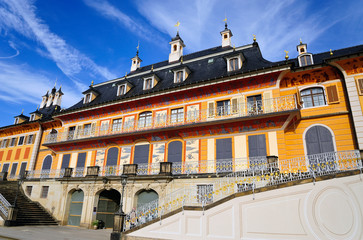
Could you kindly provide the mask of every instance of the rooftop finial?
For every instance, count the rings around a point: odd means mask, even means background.
[[[223,20],[225,23],[225,29],[228,29],[227,20],[227,18],[225,14],[225,19]]]
[[[256,36],[257,35],[253,34],[253,41],[256,42]]]
[[[21,114],[23,114],[24,110],[23,108]]]
[[[300,44],[302,44],[302,39],[300,37]]]
[[[126,72],[125,77],[127,77],[128,72]]]
[[[176,24],[173,26],[177,27],[177,36],[179,33],[179,28],[180,24],[179,19]]]
[[[151,71],[155,70],[154,69],[154,67],[152,63]]]
[[[40,109],[39,108],[39,105],[37,105],[37,109],[36,110]]]
[[[287,61],[289,57],[288,55],[288,51],[285,50],[284,52],[286,53],[285,58]]]
[[[332,49],[330,49],[330,54],[332,57],[333,54]]]
[[[93,86],[94,82],[92,79],[91,86]]]
[[[183,56],[181,56],[181,60],[180,61],[182,65],[183,63]]]

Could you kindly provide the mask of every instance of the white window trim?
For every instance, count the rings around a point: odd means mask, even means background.
[[[154,76],[152,76],[144,78],[143,86],[143,90],[149,90],[153,88],[154,86],[154,80],[155,80]],[[147,79],[151,79],[151,88],[146,88],[146,80],[149,80]]]
[[[227,70],[228,72],[235,71],[236,71],[242,68],[242,58],[240,54],[238,55],[237,55],[226,58],[227,62]],[[230,61],[230,60],[234,58],[237,58],[238,60],[238,69],[236,70],[231,70]]]
[[[93,92],[85,94],[84,101],[83,102],[84,104],[89,103],[92,101],[93,94],[91,93]],[[89,100],[90,101],[86,102],[87,96],[88,95],[90,95]]]
[[[126,92],[127,84],[125,83],[126,84],[122,84],[118,85],[117,92],[117,96],[120,96],[126,94]],[[121,94],[120,90],[123,85],[124,87],[123,91]]]
[[[183,72],[182,75],[182,81],[180,82],[184,82],[185,81],[187,77],[186,75],[190,73],[187,68],[183,68],[181,69],[173,70],[174,74],[174,83],[181,83],[176,81],[177,79],[177,73],[179,72]]]
[[[1,143],[1,148],[6,148],[6,146],[10,139],[6,138],[7,139],[3,139]],[[4,146],[4,141],[7,140],[5,145]]]
[[[16,145],[20,146],[25,145],[25,136],[19,136],[18,140],[18,144]],[[20,138],[23,137],[23,142],[24,143],[20,144]]]
[[[29,121],[34,121],[35,119],[35,114],[31,114],[30,117]]]
[[[325,104],[323,105],[308,107],[304,107],[300,108],[303,110],[304,109],[310,109],[322,107],[328,106],[328,104],[326,92],[325,86],[321,85],[309,85],[311,86],[306,86],[302,88],[299,88],[299,92],[300,100],[302,101],[301,91],[302,92],[304,90],[312,88],[322,88],[323,90],[323,92],[325,100]]]
[[[34,137],[34,134],[32,134],[28,135],[28,138],[26,140],[26,141],[25,145],[29,145],[32,144]],[[32,139],[33,140],[29,143],[30,136],[33,136]]]
[[[14,121],[14,124],[18,124],[19,122],[19,117],[16,117]]]
[[[298,56],[299,67],[304,67],[312,65],[314,65],[313,57],[312,54],[308,53],[304,53]],[[305,56],[310,56],[311,62],[311,64],[309,65],[302,66],[301,59],[301,58]]]

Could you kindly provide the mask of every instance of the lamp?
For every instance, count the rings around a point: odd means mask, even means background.
[[[110,240],[119,240],[121,236],[121,232],[123,231],[124,226],[124,222],[126,214],[123,211],[123,204],[124,190],[127,183],[127,180],[128,176],[126,175],[121,175],[121,179],[122,191],[121,195],[120,204],[119,210],[115,213],[114,218],[113,232],[111,233]]]

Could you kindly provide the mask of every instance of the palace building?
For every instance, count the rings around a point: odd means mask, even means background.
[[[16,180],[23,175],[22,188],[27,197],[40,203],[62,225],[89,227],[94,220],[103,220],[107,229],[114,226],[114,213],[119,209],[120,199],[127,214],[124,227],[130,234],[164,216],[170,216],[186,206],[204,210],[218,201],[227,202],[230,195],[244,192],[254,194],[257,189],[263,189],[288,182],[321,177],[361,169],[360,152],[363,148],[363,45],[319,53],[310,53],[307,44],[300,42],[297,46],[298,57],[290,59],[288,55],[277,63],[264,59],[255,37],[251,44],[235,47],[231,45],[232,32],[226,24],[221,34],[221,45],[216,47],[185,55],[182,51],[186,46],[178,32],[170,42],[169,60],[144,66],[138,52],[131,60],[130,73],[122,77],[97,84],[92,84],[83,92],[84,98],[67,109],[60,108],[63,92],[55,88],[44,96],[40,107],[28,117],[22,114],[16,117],[14,124],[0,129],[0,167],[3,179]],[[128,175],[123,199],[120,175]],[[219,215],[222,220],[230,213],[226,215]]]

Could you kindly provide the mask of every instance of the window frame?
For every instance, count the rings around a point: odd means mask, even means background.
[[[35,114],[31,114],[30,117],[29,121],[34,121],[35,119]]]
[[[144,79],[144,83],[143,90],[148,90],[152,89],[154,84],[154,80],[153,77],[149,77]]]
[[[8,143],[9,143],[9,139],[7,138],[5,139],[3,139],[1,143],[1,148],[6,148]]]
[[[118,84],[117,92],[117,96],[121,96],[126,94],[126,92],[127,84],[120,84],[119,86]]]
[[[46,199],[48,197],[49,191],[49,186],[42,186],[40,196],[40,198]]]
[[[88,123],[83,125],[83,130],[82,128],[83,132],[83,136],[87,136],[91,135],[92,127],[92,123]]]
[[[227,71],[229,72],[233,72],[241,69],[242,67],[244,58],[243,57],[241,54],[237,54],[239,55],[235,55],[225,58],[227,62]],[[232,69],[231,64],[231,60],[235,60],[233,59],[237,59],[237,67],[236,69]]]
[[[151,127],[152,125],[152,118],[153,114],[152,111],[145,111],[141,113],[138,116],[138,126],[136,127],[140,128],[144,128]],[[141,119],[143,122],[143,126],[140,126]],[[147,122],[150,121],[150,123]]]
[[[179,108],[175,108],[170,110],[170,123],[182,123],[184,122],[185,112],[185,111],[183,107]],[[175,121],[173,121],[173,116],[176,116]],[[181,111],[183,112],[180,112]]]
[[[92,101],[92,93],[88,93],[86,94],[85,95],[84,100],[84,104],[89,103]]]
[[[302,101],[302,107],[303,109],[307,109],[311,108],[327,106],[328,105],[327,101],[326,90],[324,86],[310,86],[299,90],[300,100],[301,103]],[[314,102],[314,98],[311,96],[315,96],[317,95],[321,95],[323,96],[324,104],[315,106]],[[304,97],[308,97],[306,96],[310,96],[312,101],[311,101],[313,105],[308,107],[305,106],[305,103],[303,99]],[[313,94],[312,91],[312,89],[316,89],[317,88],[322,89],[322,93]],[[305,90],[310,90],[310,94],[308,95],[302,95],[302,92],[307,91]]]
[[[10,139],[9,147],[13,147],[16,146],[16,137]]]
[[[34,134],[30,134],[30,136],[29,134],[26,142],[26,145],[32,144],[33,142]]]
[[[14,121],[14,124],[18,124],[19,122],[19,117],[16,117]]]
[[[18,144],[16,145],[20,146],[24,145],[25,136],[20,136],[18,140]],[[22,138],[22,143],[21,141]]]
[[[226,99],[217,101],[216,102],[215,112],[216,110],[215,115],[218,116],[227,116],[231,114],[231,100],[229,99]],[[223,111],[220,111],[220,107],[218,105],[219,103],[223,103]],[[227,103],[228,101],[227,110],[226,112],[226,107],[224,103]]]
[[[122,130],[123,118],[116,118],[118,119],[113,119],[112,124],[112,126],[111,131],[114,132],[120,132]]]
[[[303,53],[305,54],[300,54],[302,55],[298,56],[299,65],[300,67],[304,67],[312,65],[314,65],[313,58],[312,54],[307,53]],[[303,64],[302,58],[303,59],[304,57],[304,59],[308,58],[309,56],[310,62],[311,60],[310,64],[306,63],[308,62],[306,61],[303,62],[307,62]]]

